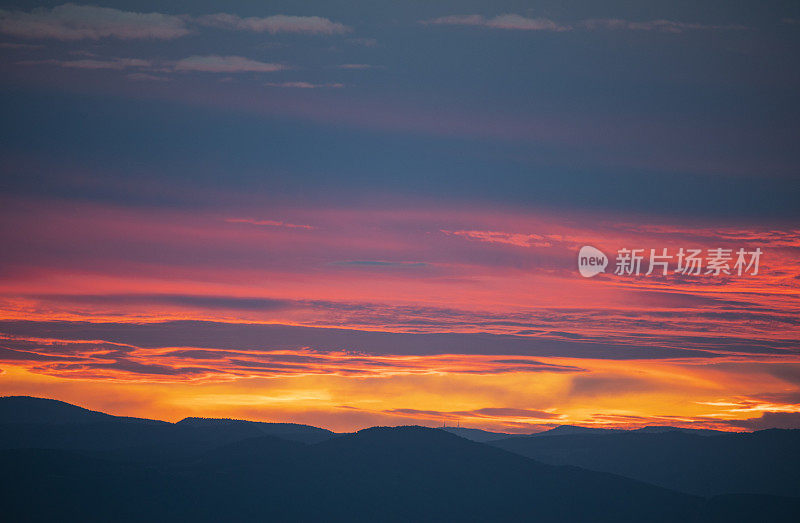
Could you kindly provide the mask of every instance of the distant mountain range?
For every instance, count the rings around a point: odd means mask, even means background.
[[[514,434],[493,432],[477,429],[457,427],[441,427],[442,430],[476,442],[485,442],[509,438],[515,436]]]
[[[272,423],[227,419],[208,418],[188,417],[175,424],[180,427],[206,428],[224,431],[232,429],[238,429],[257,432],[261,435],[270,435],[285,439],[310,443],[316,443],[329,439],[335,435],[332,431],[307,425],[288,423]]]
[[[583,431],[572,426],[525,437],[459,428],[377,427],[343,435],[307,425],[199,418],[188,418],[176,423],[112,416],[57,401],[25,397],[0,398],[0,461],[3,465],[0,505],[6,521],[559,521],[796,521],[799,511],[800,430],[772,430],[746,434],[690,433],[670,428],[647,431]]]
[[[578,466],[587,469],[612,473],[692,494],[707,496],[741,492],[795,496],[800,497],[800,430],[771,429],[748,433],[735,433],[674,429],[657,431],[643,430],[602,433],[566,433],[557,437],[546,437],[539,435],[516,437],[490,441],[491,445],[549,464]]]
[[[494,432],[477,429],[458,427],[439,427],[443,430],[477,442],[487,442],[510,438],[527,436],[531,437],[596,434],[643,433],[650,433],[655,434],[675,431],[700,435],[714,435],[725,434],[725,432],[707,429],[693,429],[665,426],[651,426],[630,430],[587,427],[568,425],[561,425],[554,428],[532,434],[522,435],[518,434]]]

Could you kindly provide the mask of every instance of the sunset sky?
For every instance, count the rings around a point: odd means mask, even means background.
[[[0,1],[0,394],[48,397],[115,414],[176,421],[188,415],[306,423],[343,432],[374,425],[447,425],[526,433],[564,424],[617,427],[664,425],[739,430],[800,426],[800,4],[796,2],[601,2],[583,1],[299,2],[105,1],[91,5]],[[730,274],[691,274],[647,272],[650,249],[675,255],[681,249],[731,249]],[[589,244],[611,258],[606,272],[587,279],[578,273],[578,250]],[[619,249],[643,249],[642,274],[614,274]],[[732,270],[738,249],[762,252],[757,274]]]

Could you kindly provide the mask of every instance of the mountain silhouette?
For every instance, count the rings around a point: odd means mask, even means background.
[[[509,438],[514,436],[514,434],[494,432],[477,429],[458,427],[441,427],[440,429],[467,439],[478,442],[485,442],[489,441]]]
[[[0,423],[0,460],[3,464],[0,503],[7,521],[438,521],[529,521],[565,523],[583,521],[793,521],[800,508],[799,499],[752,494],[733,495],[711,498],[683,493],[610,473],[542,463],[488,444],[472,441],[440,429],[417,427],[376,427],[349,434],[336,434],[302,425],[285,427],[306,434],[326,434],[323,440],[310,443],[263,433],[261,423],[191,418],[175,424],[99,416],[67,404],[25,399],[37,411],[25,416],[7,406],[22,401],[17,398],[0,398],[0,413],[13,412]],[[34,436],[33,429],[43,432],[34,443],[23,438]],[[551,441],[577,436],[556,436],[536,439]],[[633,434],[641,438],[667,434]],[[699,437],[675,432],[677,436]]]
[[[300,424],[269,423],[201,418],[187,418],[176,424],[139,418],[121,417],[93,411],[55,400],[19,396],[0,398],[0,448],[40,448],[95,451],[101,453],[113,452],[118,457],[124,455],[135,458],[160,455],[183,456],[233,442],[269,434],[285,439],[317,443],[334,435],[327,430]]]
[[[164,422],[140,418],[114,416],[101,412],[93,411],[58,400],[39,398],[27,396],[9,396],[0,398],[0,422],[7,424],[43,423],[54,424],[82,424],[95,422],[118,421],[153,424],[164,424]]]
[[[488,444],[543,462],[558,465],[571,465],[593,470],[613,473],[683,492],[706,496],[734,493],[769,494],[800,497],[800,430],[772,429],[748,433],[731,433],[711,431],[688,431],[684,429],[653,431],[625,431],[616,433],[570,434],[548,437],[537,435],[495,440]]]
[[[532,436],[554,436],[580,434],[607,434],[621,432],[623,431],[620,429],[611,429],[590,427],[586,427],[571,425],[560,425],[551,429],[534,434],[529,435]]]
[[[269,435],[276,436],[280,438],[309,443],[315,443],[331,438],[335,433],[328,430],[307,425],[291,423],[275,423],[257,422],[231,419],[209,418],[189,417],[177,422],[177,426],[206,427],[229,428],[246,426],[254,428],[264,435]]]
[[[699,435],[721,435],[727,432],[709,429],[699,429],[665,426],[647,426],[641,428],[632,430],[627,432],[640,433],[651,433],[680,432]]]

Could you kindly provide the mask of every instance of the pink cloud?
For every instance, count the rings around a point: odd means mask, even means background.
[[[545,237],[535,234],[527,234],[511,233],[495,231],[462,230],[458,231],[452,231],[442,230],[441,232],[479,241],[502,243],[523,247],[548,247],[552,245],[550,242],[546,241]]]
[[[229,223],[243,223],[262,226],[282,227],[291,228],[314,229],[315,227],[308,225],[296,224],[279,221],[269,220],[260,220],[244,218],[229,218],[224,220]]]
[[[128,321],[165,318],[262,322],[419,332],[490,332],[585,344],[612,343],[645,351],[668,347],[705,351],[772,354],[797,347],[798,325],[796,232],[752,229],[708,230],[687,228],[667,223],[623,227],[607,216],[572,217],[471,208],[425,208],[343,209],[272,207],[269,212],[281,220],[250,218],[264,212],[263,204],[239,205],[224,212],[142,210],[84,205],[79,210],[54,202],[6,202],[2,205],[6,226],[0,240],[9,247],[0,266],[2,307],[8,318],[59,317],[94,321],[111,316]],[[619,248],[683,247],[761,247],[765,254],[758,276],[715,278],[598,276],[590,281],[580,277],[576,268],[577,248],[585,242],[611,255]],[[86,301],[86,292],[107,298]],[[529,248],[540,241],[552,244],[547,247]]]

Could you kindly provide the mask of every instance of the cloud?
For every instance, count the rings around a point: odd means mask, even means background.
[[[93,339],[70,340],[47,337],[29,337],[5,336],[0,339],[0,361],[23,366],[36,373],[73,378],[103,378],[140,379],[136,375],[149,375],[153,377],[168,375],[196,378],[231,379],[238,377],[269,377],[303,374],[386,377],[390,375],[425,375],[435,373],[494,375],[506,373],[566,373],[585,372],[582,368],[531,361],[535,365],[520,365],[515,359],[510,365],[491,356],[479,355],[435,354],[411,357],[400,355],[369,355],[359,350],[345,350],[346,342],[331,350],[317,350],[300,343],[295,349],[275,348],[275,340],[265,336],[258,341],[258,346],[246,346],[234,340],[226,347],[214,342],[215,347],[204,347],[197,344],[123,344]],[[488,410],[482,414],[497,415]],[[202,361],[202,368],[196,365]]]
[[[265,17],[251,17],[243,18],[233,14],[219,13],[198,17],[195,21],[201,25],[226,29],[259,32],[267,32],[271,34],[286,33],[321,35],[331,35],[342,34],[352,31],[349,27],[322,17],[314,16],[298,16],[276,15]]]
[[[36,8],[30,11],[14,10],[0,10],[0,32],[15,37],[65,40],[98,39],[112,37],[126,40],[137,39],[173,39],[192,33],[191,24],[225,29],[257,32],[326,35],[344,34],[350,32],[351,28],[323,17],[276,15],[265,17],[241,17],[232,14],[220,13],[193,18],[187,15],[173,15],[154,12],[142,13],[111,8],[68,3],[51,8]]]
[[[452,411],[422,410],[406,408],[392,409],[383,411],[388,414],[396,414],[415,417],[440,419],[476,418],[513,418],[536,419],[551,419],[560,417],[556,413],[538,410],[498,407],[490,407],[464,411]]]
[[[743,420],[735,420],[727,421],[730,425],[751,430],[761,430],[773,428],[792,429],[800,429],[800,412],[764,412],[759,418],[751,418]]]
[[[575,377],[572,381],[570,393],[571,396],[589,397],[594,397],[612,394],[637,393],[641,393],[651,391],[658,386],[654,381],[643,378],[631,376],[612,374],[606,374],[604,375],[580,375]]]
[[[215,369],[196,367],[178,367],[149,363],[136,362],[124,358],[120,358],[110,363],[95,362],[83,363],[57,363],[45,366],[35,367],[31,369],[45,374],[63,377],[75,377],[79,379],[100,379],[107,378],[118,379],[126,374],[131,375],[127,378],[138,379],[139,376],[156,377],[169,377],[175,379],[185,379],[211,377],[221,373]]]
[[[177,71],[192,71],[220,73],[259,72],[274,72],[287,68],[281,64],[261,62],[239,56],[203,55],[205,56],[195,55],[176,61],[173,67]]]
[[[229,223],[242,223],[260,226],[280,227],[289,228],[298,228],[311,230],[316,228],[310,225],[296,224],[273,220],[261,220],[245,218],[229,218],[224,220]]]
[[[505,14],[490,18],[486,18],[480,15],[455,15],[447,16],[421,22],[422,24],[437,25],[453,25],[476,26],[498,29],[512,30],[543,31],[561,32],[572,30],[570,26],[561,25],[547,18],[529,18],[515,14]]]
[[[365,47],[372,48],[370,47],[375,47],[378,45],[378,41],[373,38],[350,38],[346,40],[355,45],[359,45]]]
[[[373,66],[366,64],[351,63],[349,64],[341,64],[336,66],[336,68],[343,69],[356,70],[360,70],[372,68]]]
[[[32,44],[14,43],[4,42],[0,44],[0,49],[34,50],[44,48],[44,45]]]
[[[45,355],[29,351],[22,351],[0,346],[0,360],[5,362],[24,361],[59,361],[70,360],[70,358],[56,355]]]
[[[535,234],[529,234],[511,233],[496,231],[462,230],[455,231],[441,230],[442,233],[463,237],[468,239],[493,243],[500,243],[523,247],[550,247],[552,244],[543,236]]]
[[[122,70],[132,68],[146,68],[152,71],[165,73],[172,72],[200,72],[223,73],[254,72],[272,72],[286,69],[285,65],[262,62],[239,56],[195,55],[180,60],[169,62],[155,62],[148,60],[133,58],[109,58],[103,59],[89,58],[77,60],[31,60],[17,62],[24,65],[54,65],[66,68],[97,70],[103,69],[112,70]],[[169,78],[140,73],[135,75],[128,75],[131,79],[144,80],[154,80],[165,81]]]
[[[161,82],[170,81],[170,79],[165,77],[150,74],[146,73],[131,73],[125,76],[131,80],[142,81],[154,81]]]
[[[587,30],[596,30],[600,29],[613,30],[655,31],[669,33],[680,33],[690,30],[743,30],[745,26],[733,24],[727,25],[712,25],[696,23],[687,23],[662,19],[646,21],[632,21],[621,19],[588,19],[577,22],[575,26],[562,24],[546,18],[530,18],[515,14],[505,14],[489,18],[479,15],[450,15],[420,22],[426,25],[454,25],[484,27],[488,28],[510,30],[541,31],[558,32],[571,31],[575,27]]]
[[[102,7],[66,4],[51,8],[36,8],[29,12],[19,11],[0,10],[0,33],[23,38],[46,38],[64,40],[96,39],[111,37],[127,40],[136,39],[172,39],[186,35],[190,32],[183,17],[158,13],[140,13]]]
[[[483,408],[472,411],[468,411],[470,414],[482,416],[495,417],[514,417],[531,418],[548,419],[558,417],[555,413],[538,410],[511,408]]]
[[[662,19],[656,20],[638,22],[619,19],[590,19],[582,21],[579,25],[586,29],[593,30],[597,29],[620,30],[649,31],[653,31],[669,33],[681,33],[688,30],[742,30],[747,28],[741,25],[710,25],[695,23],[687,23]]]
[[[129,345],[146,348],[183,347],[248,350],[293,350],[307,348],[322,352],[343,350],[374,355],[491,355],[509,357],[519,356],[589,358],[614,360],[706,357],[714,355],[700,351],[668,347],[646,347],[600,342],[587,343],[580,341],[479,333],[410,333],[299,326],[275,324],[245,324],[203,321],[176,321],[137,324],[72,322],[63,321],[41,322],[0,320],[0,331],[8,337],[31,337],[67,340],[103,340],[109,343]],[[548,370],[534,365],[503,364],[516,370]],[[595,391],[604,384],[583,382],[582,392]],[[214,304],[206,301],[205,306]]]
[[[350,267],[379,268],[421,268],[428,267],[430,264],[423,262],[407,262],[403,261],[399,262],[384,261],[378,260],[351,260],[349,261],[340,261],[331,263],[330,265]]]
[[[296,81],[292,82],[270,83],[263,84],[269,87],[294,88],[306,89],[325,88],[343,88],[344,84],[339,83],[335,83],[315,84],[307,82],[301,81]]]
[[[77,304],[86,304],[107,306],[112,305],[130,305],[141,306],[166,305],[207,309],[236,310],[258,310],[262,311],[294,309],[309,305],[306,302],[266,298],[206,295],[162,294],[110,294],[106,295],[44,295],[40,298],[56,301],[64,301]]]
[[[96,70],[106,69],[111,70],[121,70],[131,68],[141,68],[152,67],[152,62],[146,60],[129,58],[113,58],[105,60],[90,59],[72,60],[65,61],[61,60],[49,60],[21,62],[27,64],[51,64],[66,68],[70,68]]]

